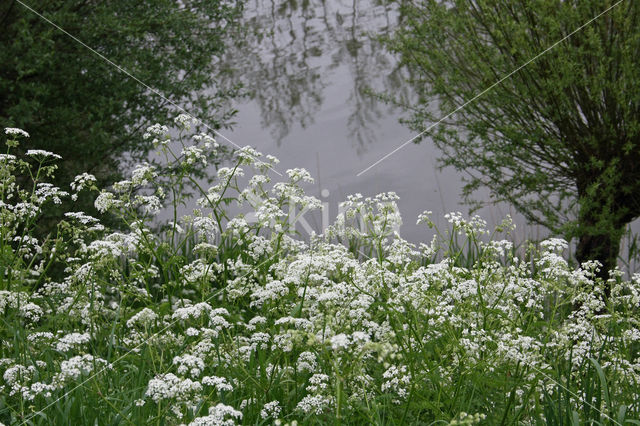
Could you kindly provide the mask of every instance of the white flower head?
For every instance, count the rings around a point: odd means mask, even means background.
[[[349,335],[348,337],[345,333],[340,333],[340,334],[333,336],[330,340],[332,349],[335,350],[345,349],[349,347],[350,343]]]
[[[434,224],[431,218],[432,212],[433,211],[423,211],[418,217],[416,224],[419,224],[424,223],[431,228],[433,228]]]
[[[231,392],[233,391],[233,386],[229,384],[226,378],[222,377],[214,376],[206,376],[201,379],[202,384],[213,387],[220,392],[224,391]]]
[[[81,333],[73,332],[66,335],[60,338],[56,344],[56,350],[62,352],[66,352],[70,350],[75,347],[81,346],[88,343],[91,337],[90,337],[89,333]]]
[[[566,240],[559,238],[550,238],[539,243],[545,252],[556,252],[560,253],[568,248],[568,244]]]
[[[96,369],[112,369],[112,366],[106,360],[99,358],[94,358],[92,355],[86,354],[81,356],[76,356],[68,360],[62,362],[60,366],[60,372],[55,375],[53,381],[56,384],[61,387],[70,380],[77,380],[81,377],[91,374]]]
[[[165,400],[190,401],[192,395],[202,392],[202,386],[199,382],[188,379],[181,379],[171,373],[157,375],[149,381],[145,396],[150,397],[155,403]]]
[[[288,169],[286,172],[292,182],[296,182],[301,181],[309,183],[313,183],[314,181],[310,174],[306,169],[302,168],[296,168],[292,169]]]
[[[135,327],[137,325],[145,326],[146,327],[151,325],[158,317],[156,313],[150,309],[145,307],[139,312],[132,316],[126,323],[129,328]]]
[[[21,129],[17,128],[5,128],[5,134],[8,135],[15,136],[30,137],[30,135],[25,131]]]
[[[182,113],[177,116],[174,120],[175,124],[180,128],[185,130],[189,130],[190,129],[192,124],[198,124],[198,120],[190,115]]]
[[[63,158],[59,155],[45,150],[36,149],[34,150],[28,150],[26,154],[26,155],[41,159],[49,159],[47,158],[55,159],[59,159]]]
[[[82,191],[85,187],[89,187],[95,184],[97,181],[95,176],[91,174],[87,173],[82,173],[81,175],[77,175],[74,180],[70,185],[71,189],[76,193]]]
[[[215,406],[209,408],[209,415],[195,418],[188,426],[192,426],[226,425],[232,425],[241,420],[243,416],[241,412],[233,408],[222,403],[219,403]]]
[[[131,181],[133,185],[138,186],[142,186],[147,184],[152,181],[157,177],[157,173],[155,167],[146,162],[136,165],[134,169],[131,174]]]
[[[255,163],[259,161],[258,159],[262,156],[262,154],[250,146],[246,146],[236,150],[235,154],[241,161],[244,164],[250,165]]]
[[[155,147],[159,144],[164,146],[167,145],[170,139],[169,128],[166,126],[158,124],[154,124],[146,129],[146,131],[143,135],[143,139],[146,140],[153,138],[152,143]]]
[[[202,163],[203,167],[207,165],[207,159],[203,152],[203,150],[195,146],[190,146],[183,149],[181,154],[183,158],[182,164],[184,165],[191,166],[197,163]]]
[[[219,145],[215,139],[209,135],[208,135],[204,133],[200,133],[202,134],[194,135],[193,138],[197,143],[203,142],[203,144],[204,148],[209,150],[211,149],[215,149],[219,147]]]
[[[199,377],[205,367],[204,361],[200,358],[196,356],[187,354],[180,356],[175,356],[173,359],[173,364],[178,366],[177,368],[177,372],[182,375],[189,375],[195,378]]]
[[[272,418],[277,419],[281,411],[280,402],[275,400],[265,404],[262,409],[260,414],[263,419]]]
[[[122,203],[120,200],[116,199],[114,194],[110,192],[103,191],[95,200],[94,205],[99,212],[103,213],[110,209],[121,205]]]

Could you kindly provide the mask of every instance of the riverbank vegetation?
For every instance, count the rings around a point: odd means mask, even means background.
[[[578,261],[599,260],[603,266],[600,277],[606,280],[608,271],[616,265],[625,228],[640,216],[639,182],[640,138],[640,69],[637,55],[627,53],[640,50],[640,2],[630,2],[533,0],[517,2],[497,0],[439,2],[431,0],[401,1],[402,22],[388,42],[388,47],[400,55],[409,75],[407,82],[415,99],[404,106],[410,116],[407,121],[414,130],[432,138],[441,151],[441,166],[452,166],[469,177],[464,192],[468,200],[483,206],[505,201],[531,222],[540,224],[554,233],[578,241],[575,254]],[[490,189],[491,197],[476,194],[479,188]]]
[[[8,151],[0,156],[0,342],[0,423],[12,424],[130,424],[523,424],[637,424],[640,419],[640,320],[640,275],[627,277],[615,270],[608,281],[610,296],[605,298],[597,261],[572,269],[562,255],[568,243],[553,238],[517,252],[507,237],[513,226],[508,218],[491,234],[480,217],[466,218],[457,212],[447,216],[451,229],[436,232],[433,241],[415,246],[392,232],[401,219],[392,192],[368,198],[356,194],[343,203],[343,213],[323,234],[304,239],[293,232],[290,212],[321,207],[320,201],[304,193],[303,184],[312,180],[304,169],[290,169],[281,181],[273,182],[278,160],[247,147],[236,152],[232,164],[218,169],[212,186],[203,187],[191,172],[219,149],[209,135],[189,133],[190,117],[182,116],[175,120],[181,131],[172,141],[167,126],[150,126],[144,136],[167,162],[162,173],[148,163],[136,166],[129,177],[101,191],[90,174],[79,175],[68,189],[47,184],[56,171],[57,154],[29,148],[28,134],[20,129],[5,129]],[[67,211],[53,233],[38,239],[31,233],[46,208],[84,193],[92,193],[97,210],[117,216],[121,226],[109,228],[82,211]],[[177,209],[187,202],[187,186],[199,192],[196,209],[180,217]],[[254,215],[230,215],[229,205],[243,204]],[[417,219],[430,227],[430,214],[426,212]],[[26,155],[14,155],[19,144]]]
[[[86,172],[93,174],[103,187],[123,178],[121,173],[148,156],[151,146],[141,138],[145,128],[156,122],[167,122],[185,107],[197,108],[199,117],[211,129],[226,128],[231,124],[235,113],[230,100],[238,98],[241,92],[237,82],[224,77],[228,72],[220,64],[230,43],[230,34],[236,33],[243,2],[232,0],[185,0],[178,3],[162,1],[143,2],[127,1],[93,3],[81,0],[27,2],[10,0],[0,2],[0,46],[0,128],[27,128],[32,136],[30,149],[42,149],[54,152],[62,157],[53,184],[67,187],[76,175]],[[80,207],[88,213],[95,214],[91,200],[81,194],[74,202],[48,208],[38,223],[38,234],[50,232],[66,209]]]

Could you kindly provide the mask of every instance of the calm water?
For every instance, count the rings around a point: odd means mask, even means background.
[[[393,7],[381,5],[374,0],[288,1],[257,0],[247,2],[244,20],[250,30],[242,43],[233,49],[225,61],[236,79],[242,82],[251,96],[236,105],[238,112],[233,130],[224,134],[240,146],[251,145],[266,154],[273,154],[281,160],[279,172],[295,167],[305,167],[317,181],[307,192],[329,202],[331,221],[337,213],[337,206],[348,194],[359,193],[368,196],[387,191],[395,191],[400,197],[399,207],[405,221],[400,230],[403,237],[415,242],[429,239],[430,232],[415,224],[417,215],[425,210],[432,210],[437,223],[444,225],[446,212],[459,210],[466,214],[469,209],[459,203],[463,177],[453,170],[438,171],[436,167],[437,150],[428,139],[419,144],[410,144],[359,177],[359,173],[416,134],[398,122],[404,113],[381,102],[370,95],[371,90],[411,98],[401,84],[402,70],[397,70],[395,58],[385,51],[375,37],[389,32],[397,22],[398,14]],[[499,223],[507,212],[517,216],[506,206],[497,206],[478,213],[490,223]],[[539,235],[539,230],[523,229],[524,221],[516,217],[519,227],[516,233],[523,237],[527,234]],[[319,232],[321,228],[320,215],[306,216],[307,221]]]

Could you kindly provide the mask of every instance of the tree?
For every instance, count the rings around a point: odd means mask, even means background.
[[[134,161],[148,152],[149,146],[141,137],[145,127],[156,122],[166,123],[178,113],[173,103],[197,112],[198,116],[215,129],[227,123],[234,112],[225,102],[237,93],[237,87],[224,82],[224,71],[217,63],[224,50],[227,31],[238,19],[241,3],[234,0],[157,0],[141,2],[137,0],[103,1],[81,0],[54,0],[31,2],[35,10],[166,97],[161,98],[25,7],[21,2],[10,0],[0,5],[0,64],[0,126],[25,128],[31,135],[29,144],[23,144],[25,149],[47,149],[62,156],[57,184],[67,183],[84,170],[94,173],[104,185],[119,178],[126,158]]]
[[[409,123],[417,130],[453,111],[608,8],[612,8],[459,110],[434,130],[432,137],[442,152],[442,165],[454,167],[469,174],[463,193],[468,201],[477,188],[488,187],[495,201],[508,201],[531,222],[543,225],[569,238],[578,238],[576,257],[578,261],[597,260],[602,263],[601,276],[605,277],[615,267],[625,226],[640,215],[640,36],[640,3],[625,0],[614,6],[614,1],[594,0],[422,0],[402,3],[403,23],[388,44],[399,53],[410,74],[410,83],[417,97]],[[434,114],[437,105],[442,114]]]

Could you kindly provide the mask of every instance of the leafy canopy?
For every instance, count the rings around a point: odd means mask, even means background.
[[[640,214],[640,75],[638,55],[640,48],[640,3],[632,1],[623,1],[598,18],[470,103],[434,130],[433,139],[442,152],[442,164],[466,172],[469,177],[464,193],[469,202],[476,188],[489,187],[494,201],[510,202],[529,220],[571,237],[580,237],[578,256],[596,258],[609,267],[617,255],[621,229]],[[523,0],[459,0],[449,1],[421,0],[402,3],[402,24],[389,45],[400,54],[411,75],[410,82],[417,96],[410,122],[414,129],[422,129],[467,101],[613,5],[613,1],[591,0]]]
[[[112,2],[53,0],[32,5],[38,12],[166,97],[161,98],[14,0],[0,5],[0,23],[3,29],[0,33],[0,64],[0,125],[7,127],[29,127],[35,147],[54,151],[64,157],[59,180],[68,182],[78,173],[88,171],[110,181],[119,176],[124,152],[130,160],[145,154],[149,147],[140,136],[149,123],[165,122],[176,113],[172,103],[197,111],[197,115],[216,129],[229,121],[234,111],[224,102],[237,93],[237,89],[224,81],[224,71],[217,63],[224,50],[224,37],[239,15],[241,3],[234,0],[186,0],[178,2],[166,0],[145,1],[127,0]]]

